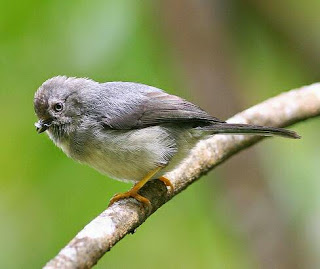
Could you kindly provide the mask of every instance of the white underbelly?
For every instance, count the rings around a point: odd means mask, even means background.
[[[143,129],[120,132],[105,132],[99,136],[100,141],[96,139],[86,141],[86,144],[82,145],[76,150],[71,147],[69,143],[63,142],[56,143],[68,156],[82,163],[87,164],[102,173],[110,177],[118,180],[135,182],[139,181],[151,171],[162,165],[167,166],[153,177],[158,178],[164,173],[173,169],[186,155],[198,139],[191,134],[190,131],[176,133],[168,132],[166,129],[159,126],[155,126]]]

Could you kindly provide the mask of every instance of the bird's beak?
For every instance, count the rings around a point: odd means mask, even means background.
[[[40,120],[34,124],[36,128],[36,130],[39,134],[45,131],[51,126],[52,120],[53,119],[49,119],[45,120]]]

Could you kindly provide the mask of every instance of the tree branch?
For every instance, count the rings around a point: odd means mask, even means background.
[[[149,199],[152,204],[152,212],[149,214],[148,210],[135,200],[131,198],[122,200],[114,204],[103,212],[86,226],[76,236],[67,246],[63,248],[55,258],[48,262],[44,268],[48,269],[59,268],[90,268],[97,263],[100,258],[128,233],[133,233],[137,227],[141,225],[148,217],[166,202],[186,188],[201,176],[221,163],[234,154],[258,142],[262,137],[246,135],[217,135],[205,140],[200,141],[185,160],[174,170],[164,175],[170,179],[175,188],[173,194],[168,194],[166,188],[162,182],[155,180],[148,182],[141,190],[141,194]],[[236,115],[228,120],[228,122],[247,123],[270,126],[283,127],[320,115],[320,83],[317,83],[284,93],[250,108]]]

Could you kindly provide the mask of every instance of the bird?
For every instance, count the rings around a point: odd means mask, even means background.
[[[34,97],[34,108],[38,121],[34,124],[38,133],[46,132],[50,139],[68,156],[78,162],[89,165],[103,174],[118,180],[128,182],[133,182],[134,186],[129,191],[114,195],[110,201],[109,205],[128,197],[134,198],[150,208],[151,204],[147,198],[139,194],[139,190],[150,180],[159,179],[173,192],[173,183],[163,175],[172,170],[184,159],[199,140],[218,134],[244,134],[268,136],[274,135],[296,139],[300,137],[296,132],[281,128],[244,124],[229,123],[212,116],[198,106],[178,96],[167,93],[163,90],[155,87],[133,82],[110,82],[100,83],[88,78],[82,78],[62,76],[56,76],[45,81],[37,90]]]

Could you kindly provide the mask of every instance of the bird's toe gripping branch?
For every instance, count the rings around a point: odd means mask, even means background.
[[[151,208],[151,202],[146,198],[137,193],[137,191],[132,188],[132,189],[126,192],[122,193],[115,194],[112,198],[109,203],[109,207],[110,206],[114,203],[122,199],[129,198],[131,197],[135,199],[145,205],[149,208]]]
[[[141,188],[155,175],[164,167],[158,167],[149,173],[141,180],[132,187],[129,191],[122,193],[117,194],[113,196],[109,203],[109,207],[110,206],[114,203],[122,199],[128,198],[131,197],[142,203],[144,205],[149,209],[150,212],[151,208],[151,204],[150,200],[143,196],[139,194],[138,193]],[[158,179],[161,181],[168,187],[169,187],[171,193],[173,193],[174,188],[172,184],[169,179],[163,176],[162,176]]]
[[[169,179],[163,176],[162,176],[158,179],[161,181],[168,187],[169,187],[170,193],[172,194],[174,190],[174,187]]]

